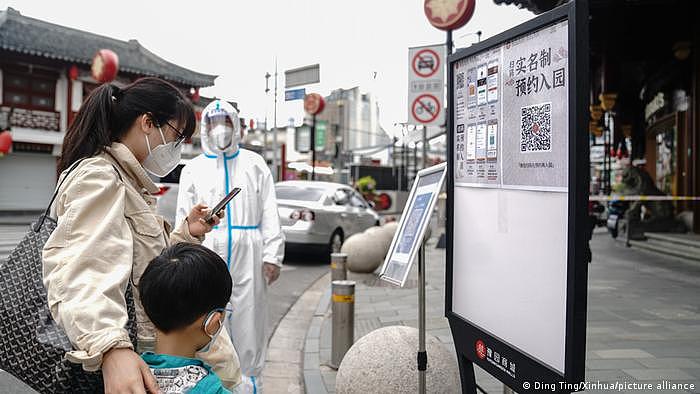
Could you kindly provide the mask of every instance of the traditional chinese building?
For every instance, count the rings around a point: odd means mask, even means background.
[[[114,84],[125,85],[143,76],[157,76],[172,83],[197,102],[199,88],[213,86],[216,76],[196,72],[167,61],[145,48],[136,40],[123,41],[28,17],[9,7],[0,13],[0,129],[10,128],[13,142],[11,153],[0,159],[0,211],[32,211],[44,209],[55,186],[57,160],[66,130],[84,99],[98,84],[91,75],[90,68],[95,53],[101,49],[110,49],[119,56],[119,72]],[[184,150],[192,154],[197,153],[191,145]]]

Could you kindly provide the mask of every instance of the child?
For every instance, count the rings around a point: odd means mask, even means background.
[[[184,393],[230,393],[222,384],[219,378],[206,363],[194,358],[196,352],[207,351],[223,327],[226,312],[225,308],[230,298],[232,290],[232,280],[225,263],[216,253],[200,245],[180,243],[166,249],[148,265],[141,278],[139,285],[141,299],[146,313],[155,326],[157,334],[155,352],[145,352],[141,356],[151,369],[162,392],[167,394]]]

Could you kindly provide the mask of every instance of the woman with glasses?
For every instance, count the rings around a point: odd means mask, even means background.
[[[88,371],[101,371],[106,393],[133,393],[158,392],[157,383],[138,353],[154,349],[155,331],[142,306],[138,292],[140,278],[149,262],[170,244],[178,242],[201,243],[212,227],[203,220],[209,209],[201,204],[194,206],[185,219],[174,225],[174,229],[156,213],[154,193],[159,190],[147,173],[162,177],[172,171],[179,163],[183,140],[192,136],[195,126],[195,117],[191,105],[176,87],[158,78],[143,78],[121,89],[111,84],[104,84],[93,91],[83,104],[66,134],[59,164],[61,179],[66,178],[51,209],[51,216],[57,218],[57,226],[43,249],[43,276],[52,317],[66,333],[74,348],[66,354],[66,360]],[[228,387],[234,387],[240,380],[238,360],[229,337],[223,332],[207,352],[197,356],[210,365]],[[136,323],[137,341],[129,338]],[[215,216],[213,226],[220,222]],[[135,317],[128,315],[133,309]]]

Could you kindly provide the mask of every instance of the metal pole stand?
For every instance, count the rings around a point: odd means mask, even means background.
[[[353,344],[354,340],[354,305],[355,281],[339,280],[332,281],[332,338],[331,361],[330,366],[337,370],[345,354]]]
[[[417,367],[419,375],[419,394],[426,394],[426,382],[427,356],[425,340],[425,255],[425,240],[422,240],[421,246],[419,250],[419,260],[418,269],[419,283],[418,287],[419,295],[419,317],[418,321],[419,339],[419,346],[417,356]]]
[[[345,253],[331,253],[331,281],[343,280],[347,280],[347,261],[348,255]]]

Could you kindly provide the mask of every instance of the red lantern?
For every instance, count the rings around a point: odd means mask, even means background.
[[[113,81],[118,73],[119,63],[118,57],[116,53],[108,49],[100,49],[94,57],[91,69],[93,78],[99,82],[102,83]]]
[[[304,101],[304,110],[311,115],[316,115],[322,112],[324,108],[325,104],[323,97],[319,94],[315,93],[310,93],[305,96]]]
[[[77,66],[76,65],[72,65],[69,70],[68,75],[70,80],[75,80],[77,79],[79,75],[79,71]]]
[[[0,157],[4,156],[5,154],[9,153],[12,146],[12,137],[10,132],[8,131],[4,131],[0,133]]]
[[[249,122],[249,126],[250,130],[254,130],[255,126],[254,128],[255,123],[253,119],[250,119]]]
[[[199,88],[193,88],[192,91],[191,95],[191,99],[193,103],[198,103],[200,99]]]

